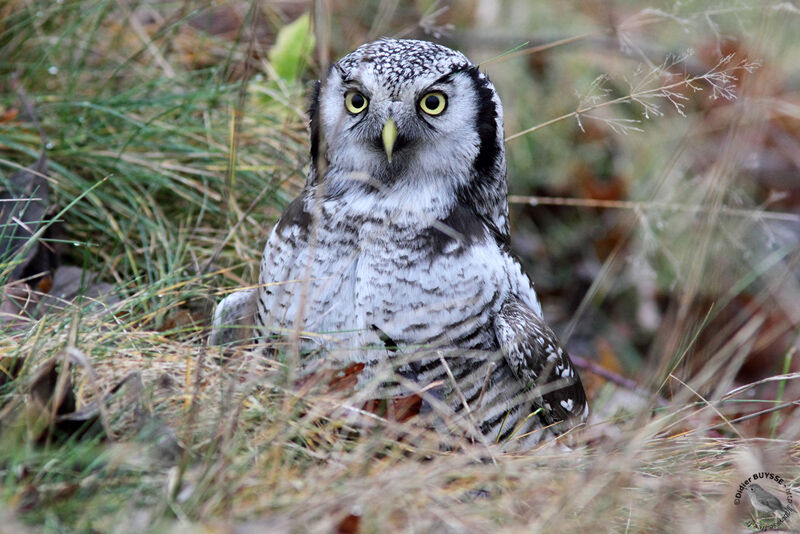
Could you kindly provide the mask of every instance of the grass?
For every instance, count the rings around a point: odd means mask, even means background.
[[[86,298],[67,310],[1,323],[0,365],[25,360],[17,380],[0,382],[0,516],[9,529],[62,532],[224,530],[231,525],[274,532],[496,531],[746,531],[753,507],[734,504],[735,488],[754,472],[771,471],[796,489],[800,475],[797,346],[800,302],[796,147],[798,142],[797,14],[793,4],[672,6],[630,1],[596,7],[583,3],[516,6],[465,0],[440,13],[444,3],[340,2],[315,13],[317,46],[281,79],[268,52],[280,30],[309,8],[302,3],[140,2],[9,0],[0,7],[0,180],[33,163],[46,143],[53,206],[67,233],[62,262],[90,270],[115,287],[118,303],[106,308]],[[647,397],[582,371],[594,414],[590,426],[572,435],[573,451],[548,444],[527,453],[504,454],[498,447],[455,440],[456,452],[442,452],[432,431],[360,412],[354,398],[319,388],[287,386],[285,362],[238,351],[228,359],[202,344],[213,303],[228,291],[255,282],[266,234],[305,180],[307,143],[304,112],[310,80],[319,75],[321,49],[335,57],[379,35],[423,36],[419,20],[429,29],[485,65],[504,101],[515,248],[534,278],[548,318],[572,352],[637,381]],[[60,381],[70,377],[78,408],[94,405],[99,434],[58,437],[51,407],[36,396],[37,371],[54,357]],[[36,110],[47,138],[42,141],[9,81],[13,72]]]

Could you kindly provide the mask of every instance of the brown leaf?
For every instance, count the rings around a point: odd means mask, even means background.
[[[74,436],[81,437],[98,434],[101,430],[99,423],[99,413],[92,411],[76,412],[76,399],[71,378],[71,364],[58,361],[62,358],[54,357],[42,364],[33,374],[29,388],[30,401],[27,405],[27,413],[29,425],[37,436],[37,441],[42,442],[53,440],[59,441],[69,439]]]
[[[44,506],[48,506],[60,501],[65,501],[71,498],[81,488],[80,484],[71,482],[63,482],[52,484],[27,484],[17,498],[17,507],[20,512],[28,513]]]
[[[51,440],[64,441],[73,438],[85,439],[104,434],[100,419],[100,413],[95,402],[78,410],[73,384],[70,375],[70,364],[64,372],[54,358],[44,364],[37,372],[31,385],[31,395],[32,401],[29,406],[29,417],[34,429],[41,429],[37,441],[42,442]]]
[[[176,330],[198,324],[202,324],[203,320],[203,316],[183,307],[180,307],[171,311],[164,321],[162,325],[159,329],[160,332],[166,332]]]
[[[58,364],[57,358],[51,358],[39,367],[32,376],[29,389],[32,403],[39,410],[45,410],[52,411],[54,415],[64,414],[75,410],[76,403],[70,373],[70,365],[60,374],[62,370]],[[59,376],[61,376],[61,383],[59,388]]]
[[[366,411],[378,415],[392,421],[401,422],[405,422],[419,414],[422,406],[422,396],[415,394],[406,396],[389,398],[390,399],[373,399],[366,402],[362,408]]]
[[[336,534],[355,534],[359,531],[361,518],[360,515],[356,515],[351,513],[338,522],[336,529]]]
[[[88,364],[75,356],[75,349],[68,349],[69,356],[56,356],[43,363],[31,376],[27,390],[29,400],[26,404],[27,421],[38,442],[53,441],[61,442],[70,439],[82,439],[100,436],[104,439],[114,437],[109,414],[113,414],[116,427],[126,426],[125,432],[135,431],[161,461],[174,463],[183,450],[171,428],[143,408],[141,378],[138,372],[130,372],[103,396],[79,408],[71,375],[73,362],[86,368]],[[12,366],[21,367],[21,362],[7,366]]]
[[[35,316],[40,316],[46,313],[64,309],[79,296],[83,296],[93,300],[103,301],[107,306],[119,302],[120,298],[115,294],[113,285],[99,281],[98,273],[83,270],[74,266],[63,266],[54,271],[50,289],[46,295],[41,295],[39,304],[35,311]]]
[[[353,389],[356,385],[358,380],[358,376],[364,368],[364,363],[356,363],[336,373],[329,383],[329,391],[347,391]]]
[[[0,260],[9,261],[15,253],[22,250],[23,258],[19,258],[12,275],[13,280],[20,279],[27,264],[36,253],[36,248],[27,244],[29,240],[42,224],[49,204],[49,187],[46,177],[48,162],[46,156],[43,152],[33,166],[14,173],[8,180],[6,187],[0,193],[0,213]]]
[[[422,396],[418,394],[386,398],[370,399],[362,405],[363,410],[377,415],[392,421],[405,422],[419,414],[422,407]],[[327,383],[326,392],[350,393],[355,389],[360,374],[366,366],[362,363],[354,363],[338,371],[329,371],[318,372],[297,381],[297,387],[311,388],[319,384]]]
[[[19,110],[15,108],[10,108],[2,110],[0,114],[0,124],[2,124],[14,121],[19,115]]]
[[[14,265],[0,298],[0,309],[3,319],[7,321],[28,312],[39,299],[40,295],[51,288],[55,271],[58,266],[62,248],[48,242],[64,238],[63,223],[47,221],[54,215],[49,210],[49,185],[46,177],[48,162],[43,152],[34,165],[11,175],[4,189],[0,190],[0,262]]]

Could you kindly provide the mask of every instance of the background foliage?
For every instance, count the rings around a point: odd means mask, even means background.
[[[528,1],[524,0],[251,2],[95,0],[4,0],[0,10],[0,181],[33,164],[45,146],[51,212],[62,232],[47,241],[60,259],[50,289],[36,284],[24,312],[9,306],[14,288],[27,287],[11,273],[21,258],[0,257],[5,286],[0,346],[4,376],[0,383],[0,473],[6,525],[57,531],[133,531],[238,525],[259,530],[381,531],[402,526],[412,531],[583,530],[730,530],[754,521],[749,504],[733,505],[735,487],[755,470],[781,473],[793,488],[798,484],[798,338],[800,319],[800,78],[799,6],[791,2]],[[325,392],[297,389],[282,379],[281,365],[240,352],[225,363],[202,346],[212,304],[226,292],[255,282],[263,243],[282,209],[302,187],[307,166],[306,105],[310,85],[332,60],[380,36],[421,37],[461,49],[491,75],[505,106],[513,244],[536,283],[547,316],[572,353],[633,382],[610,382],[588,369],[582,372],[594,412],[570,454],[551,447],[515,457],[465,443],[463,453],[442,453],[424,432],[413,445],[403,437],[408,429],[386,421],[349,438],[348,400]],[[65,428],[65,390],[73,392],[74,410],[91,409],[77,427],[102,427],[86,434]],[[77,306],[41,306],[52,296],[80,294]],[[26,95],[41,122],[43,137],[19,95]]]

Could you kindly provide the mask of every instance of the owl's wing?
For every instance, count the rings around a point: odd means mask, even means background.
[[[543,419],[549,424],[584,422],[588,414],[588,406],[581,380],[568,355],[560,345],[555,335],[542,318],[517,298],[512,296],[502,306],[494,321],[495,331],[505,359],[515,376],[534,391],[534,395],[541,407]],[[558,425],[557,429],[566,430],[565,426]]]
[[[209,345],[225,345],[245,340],[249,337],[254,323],[254,316],[257,304],[258,291],[256,288],[237,291],[227,296],[217,305],[212,322],[212,330],[208,341]]]
[[[307,235],[310,218],[304,207],[304,198],[309,192],[305,191],[287,206],[270,234],[261,263],[260,287],[236,291],[222,300],[216,308],[212,322],[212,331],[208,341],[210,345],[221,345],[243,341],[258,333],[252,328],[264,324],[272,324],[272,318],[278,317],[277,310],[292,297],[292,288],[274,287],[272,282],[280,282],[295,278],[296,270],[302,270],[302,265],[298,267],[298,258],[307,248]],[[260,302],[262,310],[258,310]]]
[[[256,328],[267,328],[259,333],[263,336],[267,336],[276,328],[291,328],[292,322],[298,318],[298,311],[296,307],[302,298],[298,296],[300,291],[311,291],[312,284],[305,283],[315,273],[308,263],[313,260],[308,256],[314,253],[309,244],[313,216],[306,210],[305,199],[315,193],[307,188],[285,208],[268,239],[260,265],[259,282],[262,286],[256,300]],[[303,283],[297,283],[302,279]]]

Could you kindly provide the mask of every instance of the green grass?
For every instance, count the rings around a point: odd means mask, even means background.
[[[229,360],[202,344],[214,302],[231,289],[256,282],[262,246],[278,215],[305,182],[307,144],[304,113],[310,81],[320,75],[318,50],[287,56],[277,79],[269,51],[279,31],[307,9],[300,4],[195,1],[145,2],[10,0],[0,5],[0,182],[34,162],[47,142],[52,204],[66,225],[65,264],[78,265],[114,285],[121,301],[109,309],[86,300],[62,312],[0,324],[0,366],[22,357],[26,362],[17,380],[0,382],[0,519],[10,528],[52,532],[215,530],[235,524],[267,531],[334,531],[350,515],[363,532],[736,531],[744,528],[753,508],[732,503],[737,485],[755,471],[774,471],[796,488],[800,474],[800,433],[796,405],[752,416],[800,397],[796,351],[799,317],[796,161],[799,41],[794,30],[800,16],[787,4],[717,6],[702,1],[680,6],[634,1],[605,4],[500,2],[496,17],[487,2],[462,0],[431,22],[449,43],[485,65],[504,101],[507,136],[541,126],[508,143],[513,243],[542,296],[546,314],[573,352],[633,379],[652,394],[644,398],[583,371],[594,415],[590,427],[572,435],[572,452],[550,445],[517,455],[452,437],[456,452],[440,451],[439,434],[355,412],[355,399],[316,388],[288,386],[286,364],[238,350]],[[417,24],[445,3],[334,2],[329,12],[315,14],[317,44],[330,48],[332,59],[381,34],[427,37]],[[107,438],[56,440],[45,431],[52,420],[30,389],[38,368],[50,358],[72,362],[69,372],[79,408],[105,397],[98,417]],[[33,104],[47,138],[42,141],[9,80],[13,73]],[[240,21],[213,36],[198,17]],[[712,99],[714,84],[735,84],[737,100]],[[754,157],[786,166],[762,173],[749,166]],[[679,113],[662,88],[673,85],[683,107]],[[674,56],[684,58],[666,72],[655,68]],[[715,70],[718,59],[732,51],[735,58]],[[738,80],[713,75],[727,68]]]

